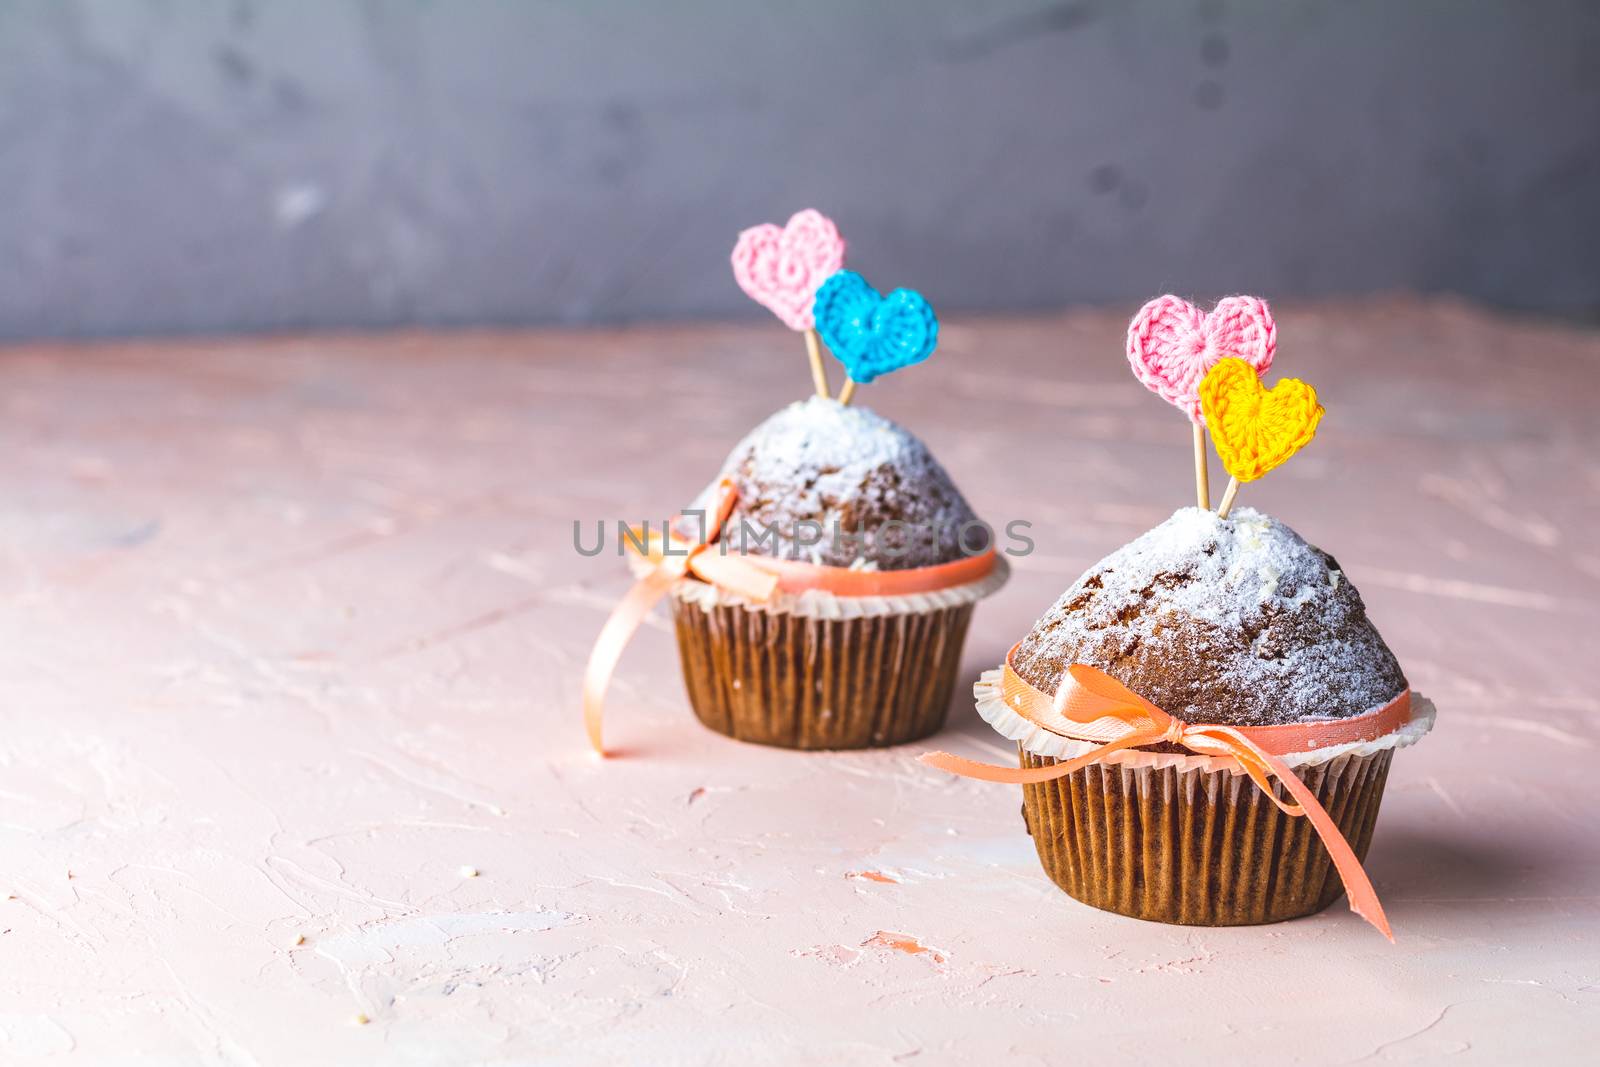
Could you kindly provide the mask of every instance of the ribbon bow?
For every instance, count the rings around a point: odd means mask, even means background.
[[[1016,675],[1009,654],[1002,673],[1001,695],[1008,708],[1044,729],[1068,738],[1096,743],[1097,749],[1046,767],[1024,768],[991,765],[936,751],[919,757],[923,763],[967,778],[1013,784],[1034,784],[1061,778],[1124,749],[1166,742],[1178,744],[1200,754],[1233,758],[1269,800],[1288,816],[1307,818],[1327,849],[1344,886],[1352,909],[1393,942],[1394,938],[1375,891],[1347,840],[1313,793],[1271,749],[1281,753],[1378,738],[1409,722],[1409,689],[1385,706],[1362,716],[1325,723],[1240,728],[1217,724],[1192,724],[1172,716],[1099,669],[1083,664],[1070,664],[1053,699]],[[1282,799],[1273,785],[1276,778],[1297,804]]]
[[[605,690],[627,643],[655,605],[687,573],[758,602],[768,601],[780,583],[778,576],[758,568],[743,558],[705,551],[716,542],[733,509],[737,496],[732,480],[724,477],[718,484],[716,507],[697,543],[679,537],[669,522],[661,536],[644,529],[642,556],[651,562],[651,568],[628,592],[603,627],[592,650],[585,673],[583,699],[585,725],[592,748],[603,756],[602,719]],[[629,544],[638,545],[630,530]]]

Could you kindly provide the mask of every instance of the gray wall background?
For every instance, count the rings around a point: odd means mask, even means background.
[[[733,285],[725,258],[738,228],[814,204],[841,222],[856,266],[878,285],[919,287],[943,310],[998,310],[1245,290],[1280,298],[1392,290],[1446,290],[1507,306],[1587,317],[1600,309],[1600,4],[1547,0],[1272,0],[756,2],[200,2],[193,0],[0,2],[0,335],[12,337],[422,324],[590,322],[701,315],[763,315]]]

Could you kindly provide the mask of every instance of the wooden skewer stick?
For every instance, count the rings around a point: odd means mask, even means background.
[[[1231,510],[1240,487],[1240,483],[1237,477],[1231,477],[1220,503],[1217,513],[1219,518],[1225,519]]]
[[[1193,433],[1195,480],[1198,506],[1203,510],[1210,510],[1209,495],[1208,461],[1205,438],[1205,429],[1201,423],[1195,422],[1193,426]]]
[[[857,387],[858,383],[853,379],[848,379],[838,398],[841,405],[849,405]]]
[[[804,335],[816,393],[820,397],[828,397],[832,394],[827,380],[824,366],[819,348],[819,342],[817,332],[813,329],[806,329]]]

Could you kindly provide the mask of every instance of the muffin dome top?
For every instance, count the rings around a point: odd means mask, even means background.
[[[717,478],[696,499],[693,508],[708,508],[721,477],[732,477],[738,494],[726,536],[748,553],[836,566],[866,566],[894,570],[945,563],[985,547],[973,510],[923,443],[905,429],[863,407],[842,405],[832,399],[814,396],[785,407],[752,430],[728,455]],[[801,523],[817,523],[822,531],[819,544],[799,544],[817,535]],[[967,552],[961,546],[962,526],[975,524],[966,534]],[[747,521],[751,531],[741,537],[741,521]],[[892,520],[906,525],[882,530]],[[771,529],[775,535],[759,541]]]
[[[1408,685],[1395,658],[1368,619],[1361,597],[1334,559],[1270,516],[1242,507],[1224,520],[1211,512],[1190,506],[1092,566],[1041,618],[1019,648],[1013,664],[1021,678],[1045,692],[1054,692],[1066,667],[1075,661],[1101,668],[1173,716],[1195,722],[1254,726],[1357,715],[1389,702]]]

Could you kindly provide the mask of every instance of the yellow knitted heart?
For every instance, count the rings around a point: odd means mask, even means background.
[[[1263,386],[1254,367],[1239,358],[1221,358],[1207,373],[1198,388],[1206,424],[1218,454],[1230,475],[1242,482],[1254,481],[1281,464],[1312,440],[1324,411],[1311,385],[1295,379],[1280,380],[1270,391]]]

